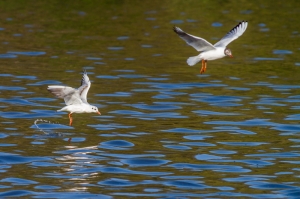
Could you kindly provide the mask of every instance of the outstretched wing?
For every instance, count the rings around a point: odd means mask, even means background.
[[[91,83],[88,76],[86,72],[86,69],[85,71],[84,69],[82,78],[81,82],[81,86],[78,89],[79,94],[81,99],[84,103],[88,103],[87,100],[87,94],[91,85]]]
[[[77,104],[81,104],[82,102],[82,101],[79,95],[77,90],[73,88],[65,86],[53,85],[49,86],[48,86],[47,90],[52,93],[57,97],[59,98],[63,98],[67,106],[68,105]]]
[[[198,51],[206,51],[215,49],[215,47],[210,43],[204,39],[202,38],[191,35],[183,31],[178,27],[174,27],[173,29],[175,33],[177,33],[179,37],[185,41],[186,43],[194,48]]]
[[[213,46],[216,47],[223,47],[225,48],[228,44],[242,35],[245,31],[247,27],[248,23],[247,21],[242,21],[231,30],[218,42]]]

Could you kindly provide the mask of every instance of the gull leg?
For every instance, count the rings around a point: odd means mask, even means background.
[[[69,119],[70,121],[69,125],[72,126],[73,119],[72,118],[72,113],[69,113]]]
[[[207,60],[206,59],[204,63],[204,67],[203,74],[206,70],[207,66]]]
[[[200,70],[200,74],[204,73],[204,66],[205,60],[202,60],[202,66]]]

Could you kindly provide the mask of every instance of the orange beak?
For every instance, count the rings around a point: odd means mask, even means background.
[[[231,58],[233,58],[233,55],[228,56]]]
[[[100,115],[102,114],[98,111],[97,113]]]

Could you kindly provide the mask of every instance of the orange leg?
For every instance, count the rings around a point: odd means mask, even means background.
[[[206,70],[207,66],[207,60],[205,60],[204,65],[204,69],[203,74]]]
[[[203,72],[204,60],[202,60],[201,64],[202,62],[202,66],[200,70],[200,74],[204,73]]]
[[[69,113],[69,119],[70,121],[69,125],[72,126],[73,119],[72,118],[72,113]]]
[[[200,74],[204,73],[206,70],[207,64],[207,60],[202,60],[202,66],[200,72]]]

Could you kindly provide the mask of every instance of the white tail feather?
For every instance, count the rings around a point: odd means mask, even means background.
[[[189,57],[187,60],[187,64],[190,66],[192,66],[198,63],[201,59],[199,56],[195,56],[193,57]]]

